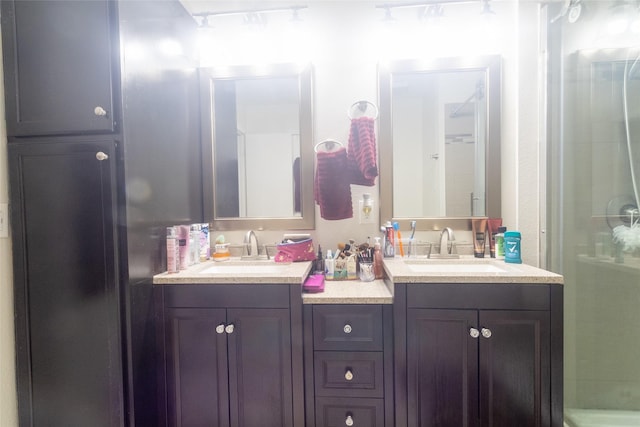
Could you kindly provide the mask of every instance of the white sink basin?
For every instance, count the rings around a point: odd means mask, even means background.
[[[200,274],[204,275],[215,274],[237,275],[252,274],[272,274],[284,271],[288,265],[282,265],[273,263],[255,264],[232,264],[220,263],[201,270]]]
[[[455,274],[459,273],[468,274],[504,273],[508,270],[492,263],[480,262],[475,263],[473,262],[464,263],[458,262],[440,262],[436,261],[433,262],[407,263],[408,268],[417,273],[442,273]]]

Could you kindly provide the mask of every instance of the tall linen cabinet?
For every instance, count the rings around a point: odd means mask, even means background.
[[[13,246],[18,404],[20,425],[108,426],[157,425],[156,400],[155,326],[152,293],[152,276],[164,270],[164,229],[168,225],[203,221],[199,133],[197,57],[194,51],[195,23],[178,1],[111,0],[71,1],[31,1],[13,0],[1,2],[4,77],[9,159],[10,213]]]

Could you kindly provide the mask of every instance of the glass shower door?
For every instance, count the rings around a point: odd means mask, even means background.
[[[550,183],[550,191],[554,192],[550,207],[551,217],[558,221],[549,228],[559,231],[561,238],[549,243],[551,257],[560,260],[555,266],[565,277],[565,418],[569,426],[612,425],[602,417],[629,417],[625,425],[640,425],[640,283],[640,225],[637,214],[640,167],[640,64],[637,46],[639,34],[621,33],[607,39],[597,36],[613,13],[616,2],[584,2],[589,7],[590,19],[558,22],[562,29],[551,31],[558,39],[551,69],[560,70],[560,84],[553,87],[551,110],[557,109],[561,114],[550,118],[552,132],[550,140],[552,168],[560,179]]]

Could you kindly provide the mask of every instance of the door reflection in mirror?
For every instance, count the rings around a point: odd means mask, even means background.
[[[268,218],[300,216],[300,141],[299,86],[297,77],[270,77],[266,78],[220,79],[214,82],[213,111],[214,134],[215,218]]]
[[[484,192],[486,121],[485,70],[480,70],[400,74],[393,81],[392,109],[393,113],[393,195],[394,217],[434,217],[453,216],[464,217],[485,214]],[[409,198],[407,189],[413,193]]]

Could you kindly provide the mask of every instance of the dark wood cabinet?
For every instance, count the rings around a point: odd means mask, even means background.
[[[561,348],[553,348],[552,343],[561,342],[562,325],[557,323],[560,317],[552,309],[552,298],[562,298],[556,286],[540,285],[492,284],[435,284],[396,285],[396,390],[398,402],[396,425],[416,427],[465,427],[562,426],[562,420],[555,415],[553,409],[561,399]]]
[[[30,426],[50,425],[61,426],[121,426],[125,416],[125,404],[122,385],[123,371],[120,331],[122,327],[119,301],[122,291],[118,273],[117,192],[115,171],[118,154],[116,142],[103,138],[69,138],[67,142],[52,144],[47,139],[37,139],[28,144],[9,145],[10,180],[12,185],[10,194],[14,257],[14,286],[16,314],[16,350],[18,406],[21,425]]]
[[[165,226],[203,222],[199,128],[196,23],[179,1],[49,0],[2,0],[0,4],[7,131],[11,155],[9,189],[11,197],[15,299],[19,421],[21,425],[128,425],[157,426],[157,386],[152,277],[166,269]],[[169,55],[157,46],[165,39],[182,46],[181,55]],[[102,163],[100,174],[90,168],[99,149],[110,157]],[[109,188],[98,182],[99,178],[110,182]]]
[[[536,426],[549,425],[549,404],[541,401],[543,396],[549,396],[549,312],[531,311],[497,311],[409,309],[407,316],[407,389],[417,391],[408,395],[408,425],[421,426]]]
[[[320,304],[305,306],[305,340],[306,378],[306,427],[371,426],[393,426],[392,351],[391,305],[362,305]]]
[[[116,132],[118,115],[117,106],[118,63],[117,58],[118,40],[114,6],[116,2],[105,0],[79,1],[56,0],[52,1],[2,1],[2,18],[5,85],[7,109],[7,132],[9,136],[51,135]]]
[[[168,426],[185,426],[292,427],[299,425],[294,422],[294,417],[302,416],[302,407],[294,409],[294,392],[302,394],[302,378],[294,378],[294,365],[302,366],[301,336],[296,337],[292,323],[301,324],[301,313],[293,316],[290,307],[290,285],[194,285],[174,286],[158,285],[158,292],[162,293],[165,345],[161,350],[165,355],[166,383],[166,410]],[[208,294],[204,302],[196,296],[204,291]],[[256,293],[248,300],[241,296],[245,293]],[[161,396],[161,409],[165,399]]]

